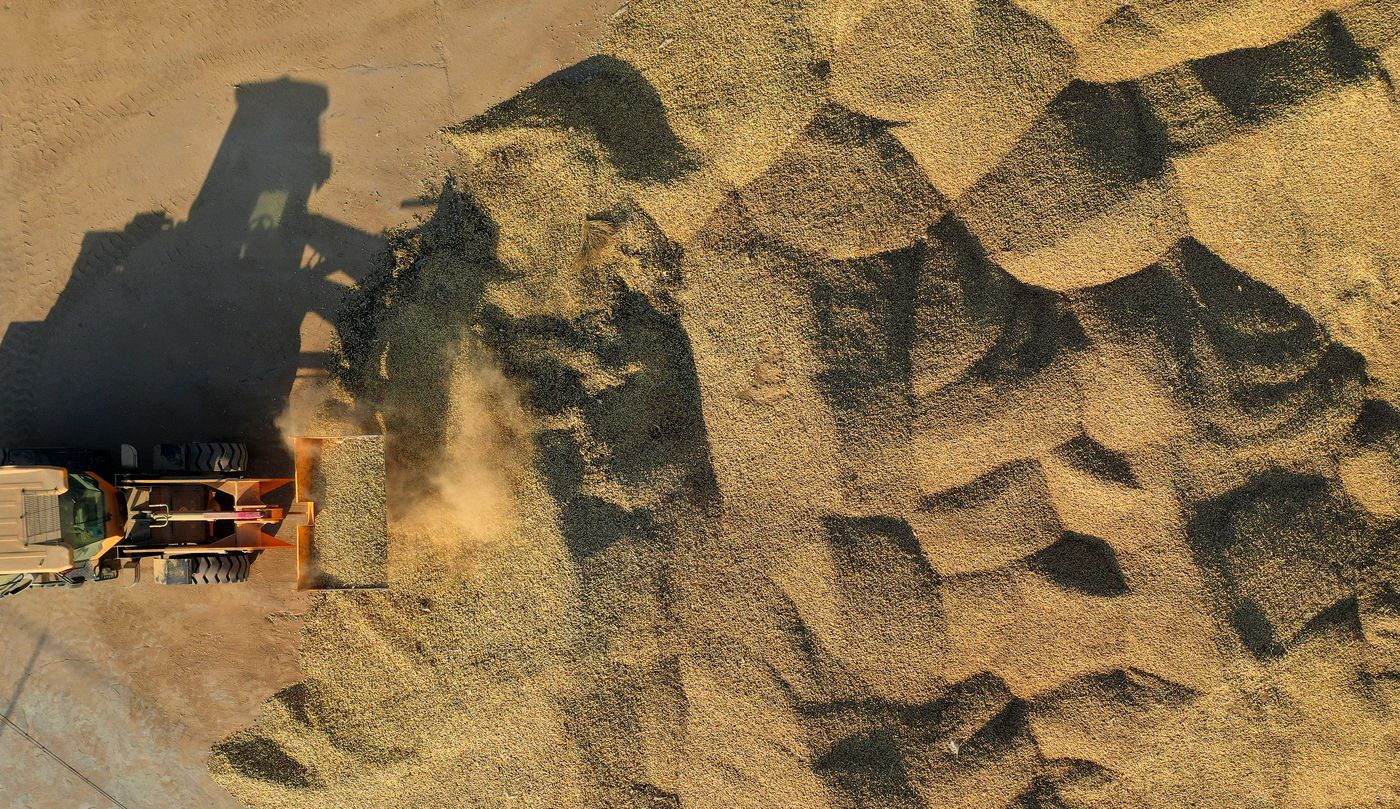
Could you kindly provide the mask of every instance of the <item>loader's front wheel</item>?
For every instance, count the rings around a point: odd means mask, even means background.
[[[160,444],[155,447],[154,466],[157,472],[172,472],[196,475],[229,476],[244,473],[248,468],[249,454],[246,444],[231,442],[194,442],[181,444]]]
[[[245,472],[248,465],[248,449],[243,443],[192,443],[186,445],[188,471],[195,473],[234,474]]]
[[[156,579],[159,583],[173,585],[198,585],[240,583],[248,580],[254,553],[237,552],[225,554],[201,554],[177,556],[157,560],[155,571]]]
[[[30,574],[19,574],[8,578],[0,579],[0,598],[15,594],[27,588],[34,580],[34,576]]]

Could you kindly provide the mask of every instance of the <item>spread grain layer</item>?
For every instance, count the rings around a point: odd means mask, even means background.
[[[339,320],[342,396],[388,431],[395,514],[389,592],[319,600],[304,632],[304,681],[272,698],[258,722],[215,747],[210,769],[232,793],[254,807],[1376,807],[1400,804],[1400,312],[1397,308],[1397,8],[1388,2],[1193,0],[1123,5],[1115,0],[833,0],[821,3],[670,0],[625,4],[593,57],[444,132],[460,159],[431,216],[397,234],[385,266],[353,291]]]

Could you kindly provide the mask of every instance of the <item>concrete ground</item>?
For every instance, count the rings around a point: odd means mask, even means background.
[[[0,445],[144,445],[163,440],[249,440],[265,474],[286,474],[287,460],[275,425],[290,397],[307,395],[322,377],[336,303],[378,250],[381,230],[422,212],[423,180],[438,173],[434,132],[581,58],[618,0],[249,0],[232,4],[162,0],[7,2],[0,11],[0,327]],[[249,720],[266,696],[296,679],[299,620],[312,597],[293,592],[291,559],[266,555],[249,585],[168,589],[149,583],[105,583],[74,590],[32,591],[0,603],[0,741],[0,807],[231,807],[239,804],[208,779],[203,760],[211,743]]]

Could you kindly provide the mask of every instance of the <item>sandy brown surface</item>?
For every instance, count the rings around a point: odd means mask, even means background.
[[[10,2],[0,12],[0,248],[6,258],[0,277],[0,444],[97,444],[234,437],[250,440],[266,472],[286,472],[276,421],[292,391],[311,396],[331,335],[329,324],[344,288],[363,272],[382,228],[408,219],[436,162],[431,133],[582,57],[610,3],[437,1],[302,3]],[[249,587],[168,590],[151,584],[26,593],[0,605],[0,710],[127,807],[238,806],[204,771],[211,743],[249,721],[262,698],[298,678],[297,638],[306,599],[291,592],[291,559],[263,558]],[[0,805],[8,807],[107,807],[107,800],[7,727],[0,727]]]
[[[1396,9],[1384,3],[841,0],[797,4],[675,0],[629,4],[591,57],[449,131],[457,159],[430,221],[395,236],[393,263],[366,276],[341,315],[340,384],[389,434],[396,506],[390,593],[320,602],[308,616],[303,680],[270,700],[260,721],[214,748],[214,777],[256,807],[1382,807],[1400,803],[1397,483],[1400,479],[1396,206]]]

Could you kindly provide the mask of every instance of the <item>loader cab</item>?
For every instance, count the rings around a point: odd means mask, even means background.
[[[74,568],[92,569],[98,557],[117,544],[123,533],[124,511],[116,488],[94,472],[70,472],[58,466],[0,466],[0,577],[10,574],[60,575]]]
[[[68,477],[68,490],[58,496],[63,541],[73,549],[75,564],[92,559],[101,552],[104,541],[122,534],[122,506],[116,489],[93,472],[69,472]]]

